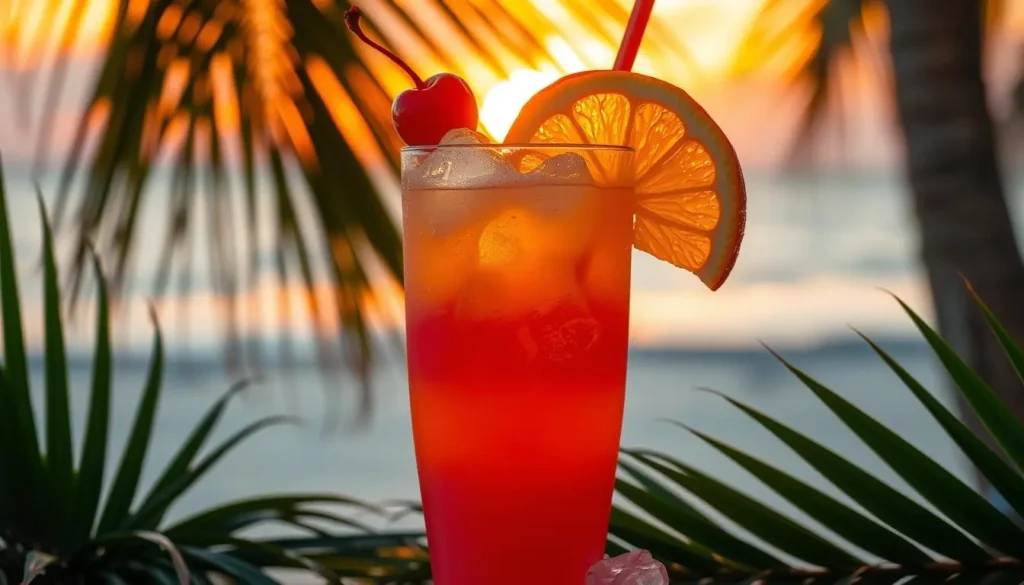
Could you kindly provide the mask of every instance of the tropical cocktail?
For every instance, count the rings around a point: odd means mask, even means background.
[[[403,151],[403,207],[408,363],[416,453],[435,578],[442,584],[513,583],[523,579],[498,560],[505,558],[532,558],[552,584],[577,582],[604,549],[624,403],[632,232],[632,173],[632,150],[622,147],[443,144],[435,147],[408,148]],[[588,166],[600,159],[621,172],[598,175]],[[557,550],[557,561],[545,558]]]
[[[416,454],[434,579],[441,585],[583,585],[586,570],[604,554],[623,412],[628,334],[630,262],[634,247],[695,273],[710,289],[718,289],[734,266],[744,226],[745,190],[736,154],[718,126],[685,91],[659,80],[628,72],[651,4],[645,0],[635,12],[615,71],[589,71],[566,76],[534,96],[523,108],[503,144],[491,144],[474,130],[477,124],[475,99],[464,81],[448,73],[422,80],[398,59],[359,31],[357,10],[350,12],[350,29],[405,68],[417,87],[397,96],[392,110],[396,128],[408,146],[402,152],[402,189],[409,380]]]

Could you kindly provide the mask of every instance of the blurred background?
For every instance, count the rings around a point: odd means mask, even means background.
[[[30,347],[42,351],[40,235],[35,196],[38,187],[54,219],[65,275],[75,382],[88,380],[93,286],[81,242],[93,241],[119,295],[113,333],[118,343],[115,445],[124,440],[143,376],[153,328],[145,314],[150,303],[161,320],[171,361],[153,456],[167,458],[212,398],[242,376],[259,379],[247,401],[231,413],[235,423],[282,410],[308,417],[313,428],[277,431],[254,438],[183,501],[175,516],[246,491],[337,491],[373,500],[418,498],[402,351],[401,258],[396,157],[400,143],[390,124],[390,102],[409,82],[400,69],[348,36],[341,17],[350,3],[327,0],[0,0],[0,140]],[[1018,116],[1024,105],[1024,1],[942,0],[660,0],[634,70],[670,81],[689,91],[721,125],[736,147],[747,178],[749,213],[746,240],[732,278],[713,294],[694,277],[639,252],[634,254],[629,385],[623,442],[672,452],[732,483],[746,483],[745,473],[674,427],[654,422],[666,415],[705,430],[823,485],[804,464],[719,399],[693,390],[705,386],[734,395],[809,433],[899,487],[901,480],[875,460],[759,345],[765,342],[967,478],[970,472],[935,425],[849,327],[869,333],[944,400],[952,396],[890,290],[931,319],[1008,400],[1024,413],[1024,394],[986,339],[959,277],[965,275],[1018,336],[1024,336],[1024,272],[1012,225],[1024,225]],[[361,0],[371,35],[403,56],[424,77],[446,69],[465,77],[477,94],[483,129],[499,141],[532,93],[569,72],[610,67],[631,6],[624,0]],[[757,485],[749,490],[788,512],[793,508]]]

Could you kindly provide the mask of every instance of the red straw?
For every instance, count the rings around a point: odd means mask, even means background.
[[[654,5],[654,0],[636,0],[617,55],[613,69],[617,71],[628,71],[632,69],[635,60]]]

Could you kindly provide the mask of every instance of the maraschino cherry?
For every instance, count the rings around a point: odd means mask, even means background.
[[[437,145],[448,131],[458,128],[476,129],[478,122],[478,110],[474,94],[463,79],[451,73],[441,73],[431,76],[424,82],[413,69],[393,53],[367,37],[362,31],[359,22],[362,11],[357,7],[351,7],[345,14],[346,25],[359,39],[383,54],[403,69],[411,78],[416,87],[401,92],[394,101],[392,111],[393,123],[399,135],[408,146]]]

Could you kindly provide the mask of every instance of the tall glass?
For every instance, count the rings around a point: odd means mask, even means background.
[[[408,361],[415,448],[434,577],[438,585],[582,585],[588,567],[603,558],[622,420],[626,369],[632,220],[632,149],[579,145],[495,145],[463,144],[403,149],[402,178]]]

